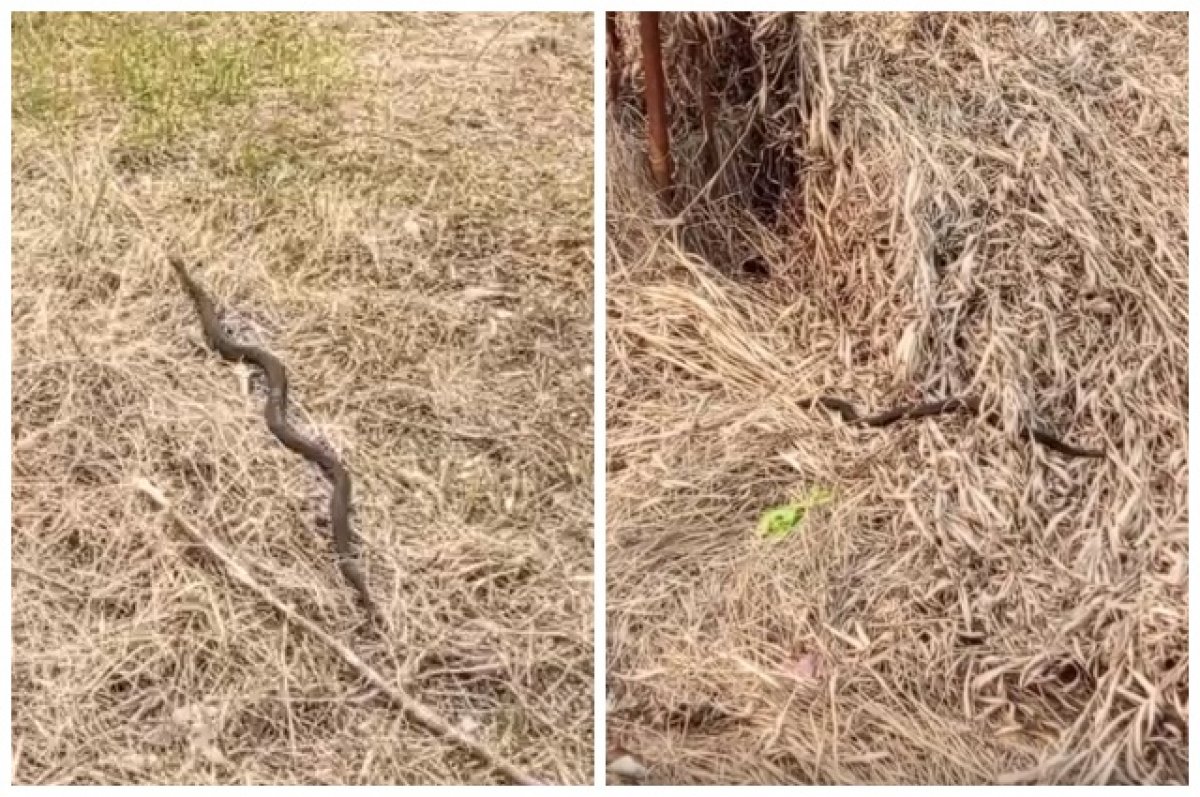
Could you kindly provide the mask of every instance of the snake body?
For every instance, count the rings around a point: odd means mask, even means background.
[[[898,406],[874,415],[862,416],[850,402],[830,396],[801,399],[797,405],[802,409],[809,409],[817,405],[838,412],[847,424],[878,428],[890,425],[898,421],[923,418],[958,411],[980,414],[981,403],[978,397],[973,396],[949,398]],[[1067,457],[1080,458],[1102,458],[1106,455],[1102,449],[1078,447],[1065,442],[1053,434],[1033,424],[1024,424],[1021,430],[1022,435]],[[994,424],[999,424],[999,416],[990,412],[984,418]]]
[[[287,421],[288,383],[284,366],[274,355],[262,348],[240,344],[229,336],[218,317],[215,304],[188,272],[182,261],[172,258],[171,263],[185,291],[194,303],[208,344],[223,358],[232,362],[247,362],[258,366],[266,374],[268,393],[264,414],[269,431],[287,448],[321,467],[332,481],[333,489],[330,508],[333,541],[340,571],[357,592],[370,618],[375,619],[377,613],[368,589],[364,572],[355,554],[353,535],[349,519],[351,496],[351,475],[335,455],[298,433]]]

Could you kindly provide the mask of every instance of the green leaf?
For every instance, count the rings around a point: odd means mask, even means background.
[[[802,523],[809,510],[832,502],[834,493],[823,487],[815,486],[788,504],[769,508],[760,515],[757,530],[760,537],[771,539],[784,539],[791,535]]]

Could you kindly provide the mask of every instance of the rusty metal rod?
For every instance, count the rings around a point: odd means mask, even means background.
[[[645,94],[649,141],[649,151],[651,171],[658,190],[669,197],[671,191],[673,168],[669,145],[665,82],[662,59],[659,23],[660,12],[639,12],[640,33],[643,53],[645,84]]]

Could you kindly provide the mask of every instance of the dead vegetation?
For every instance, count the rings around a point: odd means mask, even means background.
[[[678,190],[674,207],[661,207],[649,186],[633,21],[623,14],[630,85],[610,109],[608,137],[608,724],[611,757],[632,754],[658,783],[1186,783],[1188,704],[1187,517],[1187,20],[1185,15],[697,14],[662,17]],[[801,397],[833,393],[867,409],[972,392],[1002,413],[1002,427],[951,415],[877,430],[847,428],[834,413],[797,408]],[[835,496],[784,541],[763,541],[754,532],[761,511],[819,488]],[[1014,435],[1029,414],[1082,445],[1104,445],[1105,460],[1065,459]],[[715,115],[704,123],[705,90],[715,98]]]
[[[190,541],[136,485],[158,491],[190,526],[225,550],[255,581],[503,761],[544,781],[590,783],[592,768],[591,388],[592,27],[587,15],[13,15],[13,757],[17,783],[491,783],[505,778],[465,749],[406,717],[326,643],[292,622]],[[325,480],[271,437],[262,420],[259,379],[205,350],[196,316],[166,263],[172,251],[190,258],[196,276],[225,308],[234,330],[270,347],[288,367],[298,421],[335,447],[354,475],[354,515],[373,592],[390,625],[383,638],[370,635],[330,556]]]

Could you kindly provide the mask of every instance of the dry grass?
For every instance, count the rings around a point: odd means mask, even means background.
[[[1187,540],[1187,16],[746,14],[663,17],[680,190],[675,210],[700,196],[675,224],[649,195],[640,115],[627,100],[609,112],[608,597],[610,742],[648,765],[650,780],[666,783],[1186,783],[1188,685]],[[832,413],[797,409],[798,398],[831,392],[868,409],[973,391],[1001,411],[1004,428],[953,415],[876,430],[849,429]],[[719,110],[713,131],[729,164],[705,195],[697,69],[683,53],[707,29]],[[836,496],[784,542],[761,541],[753,531],[761,511],[817,486]],[[1069,460],[1015,437],[1023,413],[1032,413],[1075,443],[1107,447],[1106,460]]]
[[[318,639],[289,622],[194,546],[134,485],[144,478],[192,525],[233,555],[252,577],[467,734],[542,780],[590,782],[592,737],[591,326],[591,18],[586,16],[360,15],[14,16],[13,267],[13,742],[15,781],[23,783],[488,783],[501,778],[461,749],[405,718]],[[172,250],[196,259],[195,274],[230,312],[232,326],[272,348],[289,367],[298,419],[336,447],[355,476],[355,516],[371,584],[391,627],[383,638],[367,633],[322,529],[328,489],[316,470],[278,445],[261,422],[261,384],[203,348],[197,318],[165,262]]]

